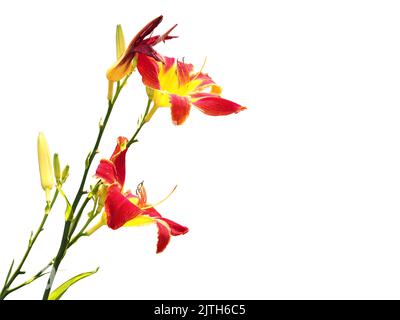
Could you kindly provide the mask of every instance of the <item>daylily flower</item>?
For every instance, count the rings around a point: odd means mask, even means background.
[[[151,57],[157,61],[163,61],[163,57],[154,50],[153,46],[163,41],[177,37],[168,35],[177,26],[175,25],[165,33],[161,35],[152,36],[148,37],[161,22],[164,16],[160,16],[150,22],[135,36],[126,49],[123,54],[119,56],[117,61],[107,72],[107,79],[110,81],[118,81],[125,77],[132,69],[132,63],[136,58],[139,53]]]
[[[150,112],[147,121],[150,119],[158,107],[171,107],[172,120],[174,124],[179,125],[183,124],[190,112],[191,106],[194,106],[207,115],[216,116],[227,115],[245,110],[246,108],[234,102],[221,98],[221,87],[215,84],[213,80],[207,74],[200,72],[194,72],[193,65],[178,61],[173,58],[164,57],[163,63],[152,58],[144,54],[139,54],[137,64],[138,70],[142,77],[143,82],[147,87],[151,89],[149,96],[154,102],[154,106]],[[207,89],[211,90],[208,92],[203,92]]]
[[[136,191],[136,196],[129,191],[124,192],[123,190],[125,179],[125,161],[128,139],[124,137],[118,137],[117,145],[110,159],[102,159],[96,171],[96,176],[101,179],[107,187],[106,198],[104,204],[105,211],[100,220],[92,229],[87,232],[89,235],[102,226],[106,224],[112,229],[117,229],[123,226],[139,226],[156,223],[158,230],[158,234],[157,253],[163,252],[170,240],[171,236],[175,236],[184,234],[188,232],[188,228],[170,220],[162,217],[154,207],[155,206],[147,203],[147,195],[143,184],[139,185]]]

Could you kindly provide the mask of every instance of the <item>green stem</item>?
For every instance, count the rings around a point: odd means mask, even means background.
[[[52,270],[48,279],[45,291],[44,290],[43,300],[47,300],[50,293],[53,282],[59,266],[63,257],[64,257],[66,250],[68,242],[69,228],[70,228],[71,220],[66,220],[63,233],[61,244],[53,265]]]
[[[96,210],[96,209],[98,205],[98,199],[94,201],[93,207],[89,215],[87,220],[76,236],[72,238],[69,243],[67,248],[69,248],[79,240],[82,236],[86,235],[85,233],[86,229],[88,226],[93,220],[95,218],[100,214],[100,211]]]
[[[69,243],[67,248],[69,248],[74,244],[83,236],[85,236],[85,233],[86,229],[91,222],[97,215],[95,215],[89,218],[81,229],[76,236],[72,238],[72,239]]]
[[[33,246],[40,233],[43,231],[43,227],[48,217],[48,214],[45,214],[38,229],[37,230],[33,238],[30,239],[29,242],[28,246],[22,259],[14,272],[7,282],[6,282],[2,291],[0,294],[0,299],[4,299],[9,292],[8,291],[9,286],[10,286],[17,277],[19,275],[23,273],[21,270]]]
[[[32,277],[26,281],[15,287],[11,288],[7,290],[8,294],[13,292],[29,284],[38,279],[46,274],[46,272],[45,272],[52,264],[52,262],[51,261],[48,265]]]
[[[149,112],[150,106],[152,101],[153,100],[149,99],[147,104],[145,112],[139,125],[135,132],[129,141],[127,145],[127,148],[134,143],[137,142],[136,138],[142,128],[146,122],[146,118]]]
[[[70,230],[71,224],[74,214],[84,192],[84,188],[89,170],[96,154],[105,129],[116,101],[118,98],[121,91],[130,75],[128,75],[124,80],[122,84],[117,86],[116,92],[112,100],[109,100],[107,112],[103,123],[99,126],[99,130],[97,138],[93,148],[86,161],[85,165],[85,169],[80,185],[73,202],[71,211],[70,220],[66,220],[65,222],[63,234],[58,252],[54,261],[53,267],[47,282],[46,288],[43,295],[43,300],[47,300],[51,291],[52,285],[60,264],[65,255],[68,248],[68,244],[70,239]]]
[[[45,271],[51,266],[53,265],[55,258],[53,258],[48,264],[33,276],[29,279],[13,288],[7,289],[7,294],[9,294],[33,282],[38,279],[47,274]],[[92,216],[88,218],[88,219],[84,225],[78,233],[68,244],[67,249],[68,249],[74,244],[83,236],[85,236],[85,233],[86,229],[93,219],[99,215],[97,214],[96,214]],[[9,274],[11,272],[11,268],[10,270]],[[95,207],[94,209],[91,211],[94,211]]]
[[[17,289],[9,289],[11,285],[18,276],[19,275],[25,273],[21,271],[21,270],[33,247],[39,235],[43,230],[45,224],[48,217],[48,215],[52,208],[59,194],[58,189],[54,194],[53,198],[48,208],[46,206],[46,212],[43,217],[41,222],[37,230],[33,236],[32,235],[29,241],[28,246],[19,264],[15,270],[11,275],[13,264],[14,266],[14,260],[12,263],[10,268],[4,285],[0,293],[0,300],[2,300],[9,294]]]
[[[71,228],[69,232],[69,233],[70,238],[73,234],[76,228],[84,210],[87,204],[89,203],[90,199],[88,196],[84,201],[81,207],[72,223]]]

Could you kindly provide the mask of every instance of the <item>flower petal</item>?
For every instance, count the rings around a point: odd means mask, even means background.
[[[176,125],[180,125],[184,123],[188,116],[190,111],[190,103],[188,98],[180,96],[173,94],[170,95],[172,122]]]
[[[145,213],[151,217],[156,218],[162,217],[161,216],[161,215],[154,207],[150,207],[145,209],[144,208]]]
[[[162,22],[163,18],[163,17],[161,14],[160,16],[156,18],[151,21],[144,27],[143,27],[133,39],[127,48],[132,47],[139,41],[143,41],[143,40],[147,35],[151,34],[158,25]]]
[[[160,42],[168,40],[175,38],[177,38],[177,36],[170,36],[169,34],[174,30],[177,25],[176,23],[175,25],[168,30],[168,31],[163,34],[159,36],[159,35],[151,37],[146,40],[146,43],[153,46],[159,43]]]
[[[193,69],[193,65],[191,64],[187,64],[183,62],[178,61],[177,64],[177,74],[180,86],[184,86],[185,85],[191,80],[190,77],[190,73],[191,73]]]
[[[164,64],[162,65],[162,69],[165,74],[174,64],[175,62],[175,59],[170,57],[164,57]]]
[[[218,85],[215,84],[211,86],[211,93],[213,94],[220,95],[222,92],[222,87]]]
[[[157,253],[161,253],[165,249],[169,242],[171,237],[170,232],[170,231],[167,226],[160,222],[157,222],[158,233],[157,252]]]
[[[158,53],[153,47],[149,45],[144,43],[145,44],[139,44],[139,45],[135,47],[135,52],[139,54],[143,54],[144,55],[152,58],[156,61],[164,61],[163,56]]]
[[[105,209],[107,216],[107,225],[112,229],[117,229],[121,227],[130,220],[131,220],[143,212],[140,208],[135,205],[127,198],[121,192],[121,190],[118,186],[114,185],[109,187],[105,204]]]
[[[130,52],[127,49],[124,54],[107,70],[106,76],[109,81],[114,81],[112,82],[118,81],[122,79],[130,72],[132,64],[132,60],[133,60],[136,53],[134,51]]]
[[[114,164],[115,166],[116,172],[116,176],[118,183],[122,186],[124,185],[125,179],[126,168],[125,167],[125,163],[127,148],[128,139],[125,137],[119,137],[117,140],[117,145],[110,159]]]
[[[112,184],[116,182],[117,180],[117,176],[115,166],[113,162],[109,160],[105,159],[102,159],[96,170],[95,176],[103,180],[104,183],[108,184]]]
[[[215,83],[209,75],[205,73],[199,73],[192,76],[192,80],[197,80],[199,81],[198,90],[201,90],[214,84],[216,84]]]
[[[189,230],[188,228],[177,223],[169,219],[160,217],[156,219],[161,220],[167,223],[170,229],[170,232],[172,236],[175,236],[182,235],[188,232]]]
[[[158,77],[159,69],[157,62],[153,59],[144,54],[138,54],[138,59],[137,66],[138,70],[142,77],[142,80],[145,85],[154,89],[160,89],[160,85]]]
[[[246,109],[246,108],[236,103],[218,96],[210,94],[210,95],[204,97],[197,100],[192,101],[193,104],[204,113],[208,115],[215,116],[219,116],[228,115],[233,113],[237,113]]]
[[[125,227],[142,226],[154,223],[155,221],[154,219],[146,215],[140,215],[134,218],[135,219],[130,220],[124,224],[124,228]]]

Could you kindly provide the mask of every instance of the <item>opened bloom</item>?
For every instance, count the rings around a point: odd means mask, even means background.
[[[122,30],[117,28],[117,55],[118,60],[115,63],[107,72],[107,79],[110,81],[118,81],[125,77],[132,69],[132,62],[136,59],[138,54],[142,54],[151,57],[157,61],[163,61],[163,57],[154,50],[153,46],[163,41],[171,39],[176,37],[168,35],[177,26],[175,25],[165,33],[161,35],[152,36],[148,37],[161,22],[164,16],[160,16],[150,22],[136,35],[122,54],[118,52],[121,51],[122,45],[122,40],[119,41],[118,34],[122,35]]]
[[[101,226],[106,224],[112,229],[117,229],[123,226],[140,226],[150,224],[156,224],[158,231],[157,253],[162,252],[169,243],[171,236],[175,236],[184,234],[188,232],[188,228],[170,220],[162,217],[154,207],[153,205],[147,203],[147,195],[143,184],[139,185],[135,194],[129,191],[124,192],[123,190],[125,179],[125,161],[128,139],[124,137],[118,137],[117,145],[110,159],[102,159],[96,171],[96,176],[102,180],[107,189],[104,205],[105,212],[98,224],[87,233],[91,234]]]
[[[150,89],[151,95],[149,95],[154,102],[154,106],[149,115],[150,118],[158,107],[171,107],[172,122],[177,125],[182,125],[189,115],[191,107],[194,106],[205,114],[213,116],[222,116],[240,112],[246,109],[246,108],[234,102],[221,98],[221,87],[215,84],[213,80],[207,74],[200,72],[194,72],[193,65],[178,61],[173,58],[164,57],[164,63],[143,54],[139,54],[137,64],[138,70],[142,76],[143,83]]]

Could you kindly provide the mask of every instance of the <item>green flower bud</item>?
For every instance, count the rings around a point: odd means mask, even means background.
[[[54,174],[57,183],[60,183],[61,174],[60,167],[59,155],[56,153],[55,152],[53,159]]]

